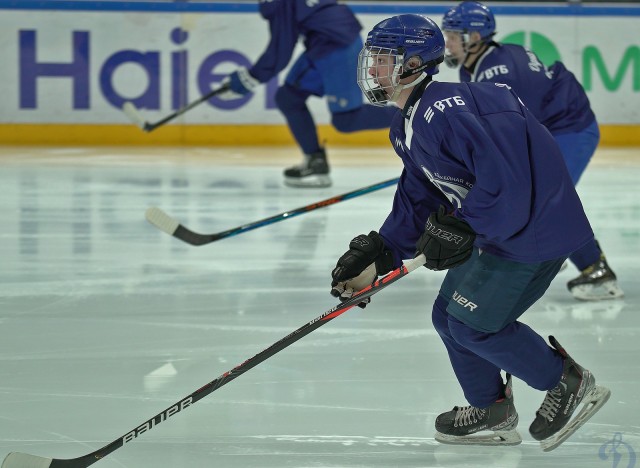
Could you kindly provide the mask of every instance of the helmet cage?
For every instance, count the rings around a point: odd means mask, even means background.
[[[357,81],[359,86],[372,105],[383,106],[394,99],[401,90],[400,79],[403,78],[403,55],[399,53],[398,49],[381,47],[372,47],[368,42],[360,53],[358,58]]]
[[[367,41],[358,58],[357,83],[372,105],[383,106],[390,102],[395,102],[405,85],[401,84],[400,80],[417,74],[438,72],[436,66],[444,61],[444,55],[425,63],[420,63],[417,67],[411,68],[405,66],[409,60],[415,57],[421,61],[419,56],[406,57],[405,47],[391,48],[373,46]]]

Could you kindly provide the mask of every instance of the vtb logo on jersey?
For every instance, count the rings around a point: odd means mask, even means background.
[[[405,151],[403,144],[400,138],[398,137],[396,137],[395,140],[395,146],[401,150],[401,151]]]
[[[451,96],[434,102],[432,106],[441,112],[444,112],[446,108],[450,108],[454,106],[464,106],[466,105],[463,99],[459,96]],[[423,117],[429,124],[434,116],[434,111],[431,106],[427,108]]]
[[[485,80],[491,80],[495,77],[501,75],[505,75],[509,73],[509,70],[507,66],[503,64],[501,64],[486,69],[481,72],[475,80],[479,82]]]

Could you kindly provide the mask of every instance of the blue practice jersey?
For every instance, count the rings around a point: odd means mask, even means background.
[[[312,59],[320,58],[337,49],[350,45],[357,38],[362,27],[351,10],[345,5],[338,4],[336,0],[315,0],[311,2],[304,0],[260,0],[259,10],[261,14],[269,23],[271,38],[265,51],[248,72],[260,82],[265,82],[272,78],[285,68],[290,60],[299,37],[304,37],[304,45],[308,56]]]
[[[379,231],[397,260],[414,257],[416,240],[422,234],[427,217],[442,204],[470,225],[477,234],[476,246],[497,256],[525,263],[535,263],[565,256],[581,247],[593,238],[593,234],[558,147],[551,135],[507,86],[493,83],[451,83],[429,82],[420,97],[420,89],[415,90],[403,112],[396,115],[391,125],[390,140],[405,166],[394,198],[393,209]]]
[[[572,73],[559,61],[547,68],[534,53],[519,45],[507,44],[499,44],[494,42],[478,59],[471,73],[463,67],[460,68],[460,82],[480,82],[484,81],[506,83],[512,88],[536,117],[541,122],[554,134],[581,131],[595,121],[595,116],[591,109],[588,98],[583,88]]]

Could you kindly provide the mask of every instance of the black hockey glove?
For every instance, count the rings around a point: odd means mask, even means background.
[[[373,283],[379,275],[383,275],[393,270],[393,256],[391,251],[385,247],[382,237],[375,231],[371,231],[368,235],[361,234],[350,241],[348,252],[341,256],[332,272],[331,294],[343,302],[351,298],[353,294]],[[357,305],[363,309],[371,300],[367,298]]]
[[[416,256],[424,252],[426,259],[425,266],[432,270],[446,270],[457,266],[467,261],[471,255],[476,235],[472,228],[466,222],[446,213],[444,206],[440,206],[438,213],[432,212],[425,225],[425,231],[418,240]]]

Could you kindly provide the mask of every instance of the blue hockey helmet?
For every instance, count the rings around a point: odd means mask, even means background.
[[[415,14],[403,14],[386,19],[375,25],[368,35],[364,47],[359,55],[358,70],[358,83],[369,100],[372,104],[383,105],[390,101],[395,101],[401,90],[406,87],[413,86],[423,79],[415,80],[410,84],[405,85],[399,84],[400,80],[411,76],[420,74],[425,76],[437,74],[439,65],[444,60],[445,44],[443,35],[437,24],[429,18]],[[390,64],[388,72],[385,76],[381,76],[378,69],[374,77],[370,70],[381,67],[376,65],[381,57],[386,57],[386,61]],[[410,61],[413,61],[413,66],[408,66]]]
[[[444,16],[442,23],[442,29],[445,31],[450,31],[464,34],[472,32],[478,32],[484,42],[488,40],[495,34],[496,23],[494,16],[490,9],[482,3],[473,1],[465,1],[448,10]]]

